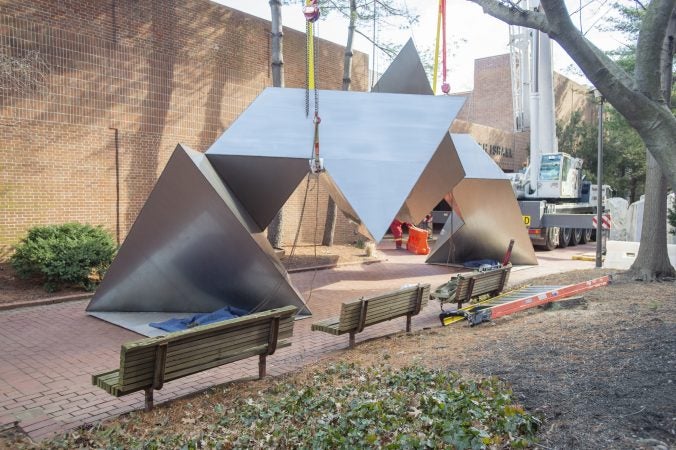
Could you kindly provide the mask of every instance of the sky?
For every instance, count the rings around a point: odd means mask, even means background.
[[[449,68],[447,79],[452,92],[463,92],[473,89],[473,75],[474,59],[508,53],[509,29],[508,25],[483,13],[480,7],[466,0],[447,0],[447,29],[449,50],[447,59]],[[421,16],[418,23],[404,29],[381,27],[376,29],[382,39],[402,45],[412,36],[419,51],[433,51],[435,42],[438,4],[438,0],[403,0],[403,4],[411,11]],[[612,12],[612,0],[565,0],[571,13],[582,7],[582,12],[573,15],[575,25],[582,24],[582,29],[590,40],[603,50],[610,50],[620,46],[621,37],[598,29]],[[347,37],[347,20],[337,14],[332,14],[317,24],[317,36],[345,46]],[[265,19],[270,20],[270,7],[267,0],[212,0],[218,3]],[[553,69],[583,84],[589,84],[568,56],[554,42]],[[302,0],[283,7],[282,19],[284,26],[305,31],[305,20],[302,13]],[[373,45],[361,36],[355,35],[354,49],[368,54],[372,62]],[[376,50],[375,71],[380,74],[387,68],[389,61],[380,51]],[[371,36],[373,28],[361,30]]]

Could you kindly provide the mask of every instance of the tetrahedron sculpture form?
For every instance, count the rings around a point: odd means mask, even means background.
[[[451,193],[446,198],[453,207],[454,212],[449,218],[425,262],[436,264],[443,264],[463,262],[471,260],[486,259],[502,260],[511,238],[515,240],[511,261],[515,264],[537,264],[537,260],[509,180],[499,167],[468,134],[452,134],[453,145],[459,164],[462,169],[462,178],[455,184]]]
[[[105,319],[105,312],[155,312],[188,313],[212,312],[225,306],[232,306],[252,312],[290,305],[298,306],[301,314],[309,314],[300,294],[293,288],[287,274],[264,235],[241,203],[221,180],[203,154],[178,145],[86,311]]]
[[[454,211],[445,225],[426,262],[431,263],[453,263],[479,259],[491,259],[502,260],[510,239],[516,239],[511,259],[514,264],[538,264],[526,229],[523,225],[519,207],[508,179],[499,167],[474,140],[469,134],[447,134],[413,190],[397,216],[400,220],[417,222],[416,218],[428,212],[441,198],[437,193],[442,190],[446,198],[453,203]],[[409,40],[373,89],[378,92],[426,94],[433,93],[413,41]],[[430,199],[436,200],[428,207]]]
[[[410,38],[373,87],[371,92],[386,93],[417,94],[418,95],[433,95],[433,91],[430,85],[423,65],[421,61],[412,39]]]
[[[300,314],[309,314],[300,294],[294,289],[286,271],[262,233],[304,176],[309,176],[313,145],[313,122],[305,113],[305,90],[270,88],[264,90],[204,155],[178,145],[87,310],[90,314],[116,322],[105,315],[125,313],[188,313],[211,312],[224,306],[234,306],[252,312],[287,305],[299,306]],[[361,232],[379,242],[394,218],[416,223],[450,192],[464,224],[458,231],[469,236],[463,256],[481,253],[483,259],[499,248],[503,252],[510,237],[517,238],[514,263],[531,263],[532,247],[525,234],[531,254],[510,222],[518,211],[512,192],[508,199],[504,175],[498,176],[499,168],[469,136],[450,135],[447,131],[464,102],[464,98],[409,94],[432,93],[413,45],[410,41],[378,83],[379,93],[320,91],[321,105],[320,142],[325,171],[318,175],[341,210],[359,224]],[[491,231],[493,235],[488,246],[475,245]],[[441,240],[431,258],[444,249]],[[508,219],[511,225],[499,231]]]
[[[325,171],[322,175],[339,207],[350,217],[359,221],[372,239],[380,241],[394,218],[401,211],[406,212],[408,221],[418,221],[451,189],[441,178],[433,181],[421,178],[434,159],[443,160],[437,153],[451,123],[464,102],[463,98],[394,94],[333,91],[320,91],[321,106],[320,145]],[[281,193],[295,180],[294,188],[302,175],[304,165],[307,173],[312,152],[313,122],[305,115],[304,102],[305,90],[268,88],[256,99],[207,152],[207,157],[222,178],[240,200],[256,198],[271,200],[245,204],[263,229],[283,204]],[[419,184],[436,187],[429,190],[423,205],[414,205],[406,199],[420,188]],[[256,166],[257,179],[240,176],[233,180],[234,167],[247,165]],[[267,159],[276,163],[259,164]]]

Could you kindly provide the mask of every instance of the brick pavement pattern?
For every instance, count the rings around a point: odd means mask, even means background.
[[[140,337],[135,333],[89,316],[85,312],[87,300],[66,303],[0,311],[0,408],[0,425],[14,421],[33,439],[39,439],[85,424],[107,419],[129,411],[143,408],[143,392],[116,399],[91,384],[91,374],[115,368],[118,363],[121,344]],[[424,264],[424,257],[401,251],[381,249],[388,259],[377,263],[338,267],[330,270],[302,272],[292,275],[293,282],[307,300],[314,316],[296,322],[292,346],[280,350],[268,359],[268,373],[273,376],[293,371],[330,353],[347,347],[347,337],[309,331],[312,322],[339,314],[341,302],[424,281],[434,287],[446,281],[450,275],[460,269]],[[210,370],[171,382],[155,394],[157,404],[219,384],[257,375],[257,357]],[[515,268],[509,278],[512,284],[537,276],[577,269],[593,268],[594,262],[571,261],[572,254],[591,251],[593,244],[539,254],[540,266]],[[402,318],[370,327],[356,337],[358,342],[403,331],[406,320]],[[432,301],[412,322],[413,330],[440,326],[438,319],[439,305]]]

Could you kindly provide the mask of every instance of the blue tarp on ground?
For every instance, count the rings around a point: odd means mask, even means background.
[[[483,259],[479,260],[468,261],[463,264],[464,267],[475,269],[479,269],[483,266],[489,266],[492,268],[496,268],[500,267],[500,262],[496,260],[488,259]]]
[[[170,319],[163,322],[153,323],[149,323],[150,326],[169,332],[182,331],[196,326],[208,324],[247,315],[249,311],[230,306],[225,307],[210,313],[197,314],[191,317]]]

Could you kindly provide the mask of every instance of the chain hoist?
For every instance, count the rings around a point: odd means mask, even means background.
[[[306,21],[306,80],[305,107],[306,117],[309,117],[310,107],[310,90],[314,90],[314,113],[313,117],[314,131],[312,150],[312,157],[309,162],[312,173],[323,172],[323,161],[320,157],[319,130],[319,125],[321,121],[319,114],[319,96],[315,78],[317,70],[317,47],[315,29],[315,23],[318,19],[320,15],[318,0],[306,0],[303,11]]]

